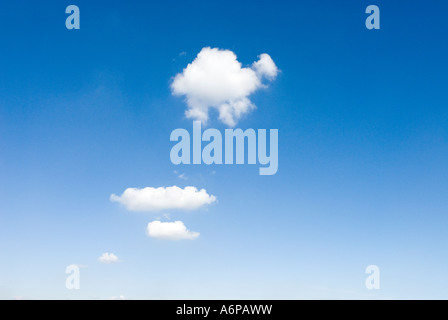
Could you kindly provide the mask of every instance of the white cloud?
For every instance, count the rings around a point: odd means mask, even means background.
[[[259,56],[259,60],[253,63],[253,68],[260,77],[264,76],[270,79],[275,79],[276,75],[277,77],[278,70],[274,62],[271,57],[267,54],[264,53]]]
[[[106,253],[108,252],[104,253],[97,259],[102,263],[107,264],[116,263],[120,261],[118,257],[115,254],[111,253]]]
[[[188,108],[186,112],[187,117],[207,122],[209,109],[214,108],[218,110],[220,120],[230,126],[235,126],[239,118],[256,107],[248,97],[256,90],[265,86],[262,82],[263,77],[269,80],[274,80],[279,70],[269,55],[265,53],[260,55],[258,60],[250,67],[242,67],[235,54],[229,50],[222,50],[215,48],[205,47],[189,65],[180,73],[176,75],[171,85],[172,93],[176,95],[185,95]]]
[[[169,220],[171,219],[171,215],[168,213],[164,213],[163,216],[164,219]]]
[[[186,175],[182,173],[183,174],[178,175],[178,178],[186,180],[188,179]]]
[[[170,187],[158,187],[160,188],[147,187],[142,189],[136,188],[127,188],[120,197],[114,194],[110,195],[110,200],[114,202],[118,202],[124,205],[128,210],[135,211],[157,211],[167,209],[178,209],[193,210],[205,205],[210,204],[216,201],[216,197],[212,195],[209,195],[205,189],[198,190],[196,187],[188,186],[183,189],[176,186]]]
[[[186,239],[191,240],[195,239],[199,236],[199,232],[193,232],[188,230],[182,221],[168,222],[154,221],[147,224],[147,233],[149,237],[162,239],[167,240],[181,240]]]

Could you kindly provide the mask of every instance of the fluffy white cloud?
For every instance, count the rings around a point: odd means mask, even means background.
[[[253,68],[260,77],[264,76],[268,78],[274,80],[277,75],[278,71],[277,67],[271,57],[267,54],[264,53],[259,56],[259,60],[253,63]]]
[[[107,264],[115,263],[119,262],[119,259],[115,254],[111,253],[106,253],[108,252],[104,253],[97,259],[102,263]]]
[[[216,197],[212,195],[209,195],[205,189],[198,190],[196,187],[188,186],[183,189],[176,186],[170,187],[161,187],[157,188],[147,187],[142,189],[136,188],[127,188],[120,197],[114,194],[110,195],[110,200],[114,202],[118,202],[124,205],[128,210],[135,211],[157,211],[167,209],[180,209],[191,210],[196,209],[204,205],[210,204],[216,201]]]
[[[199,236],[199,232],[193,232],[188,230],[182,221],[168,222],[154,221],[147,224],[147,233],[149,237],[157,238],[167,240],[181,240],[186,239],[191,240],[195,239]]]
[[[263,86],[262,79],[273,80],[277,75],[278,69],[271,57],[266,53],[259,55],[259,60],[253,63],[251,67],[243,67],[233,51],[207,47],[202,49],[193,62],[188,65],[182,72],[176,75],[171,85],[172,93],[176,95],[185,95],[188,108],[186,112],[187,117],[207,122],[209,108],[216,108],[219,113],[219,120],[230,126],[235,126],[240,117],[255,108],[248,96]]]

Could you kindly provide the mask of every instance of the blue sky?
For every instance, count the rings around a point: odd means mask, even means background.
[[[0,299],[107,299],[121,295],[130,299],[260,298],[267,299],[336,298],[375,299],[447,298],[448,240],[448,117],[447,80],[447,3],[368,1],[193,1],[130,1],[80,1],[72,2],[50,1],[30,3],[24,1],[4,2],[0,8]],[[232,50],[245,68],[251,65],[262,52],[270,55],[280,71],[275,80],[249,97],[257,108],[240,119],[236,128],[279,129],[279,170],[274,176],[259,176],[258,165],[173,165],[170,160],[170,132],[177,128],[192,129],[192,119],[185,118],[185,98],[172,95],[171,82],[206,47]],[[218,201],[195,210],[165,210],[158,212],[133,212],[109,200],[111,194],[121,195],[126,188],[165,187],[194,186],[216,196]],[[201,236],[193,240],[171,241],[147,237],[146,224],[162,218],[169,212],[171,221],[179,220]],[[381,269],[381,290],[366,290],[364,269],[373,263]],[[81,10],[81,30],[65,29],[65,7],[75,3]],[[72,264],[81,264],[81,290],[67,290],[65,268]],[[381,9],[381,30],[367,30],[365,8],[374,3]],[[106,251],[116,254],[121,262],[102,265],[97,258]],[[208,125],[222,131],[227,127],[212,113]]]

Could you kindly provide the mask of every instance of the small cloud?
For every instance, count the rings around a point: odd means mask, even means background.
[[[114,254],[112,253],[106,253],[108,252],[104,253],[98,258],[99,262],[106,264],[109,264],[116,263],[120,262],[119,258]]]
[[[121,296],[114,296],[109,299],[110,300],[126,300],[126,299],[124,295],[119,295]]]
[[[176,170],[175,170],[172,172],[176,175],[177,175],[178,178],[186,180],[189,178],[183,173],[179,174],[180,173]]]
[[[209,195],[205,189],[198,190],[196,187],[188,186],[183,189],[176,186],[170,187],[158,187],[160,188],[147,187],[142,189],[136,188],[127,188],[120,197],[114,194],[109,197],[112,202],[118,202],[124,205],[128,211],[157,211],[171,209],[179,209],[190,210],[197,209],[205,205],[210,204],[216,201],[216,197],[212,195]]]
[[[182,221],[168,222],[154,221],[147,224],[147,234],[149,237],[161,239],[166,240],[192,240],[197,238],[200,234],[197,232],[193,232],[188,230]]]
[[[187,52],[183,51],[179,53],[178,56],[179,57],[185,57],[187,54]],[[175,62],[177,57],[175,58],[173,58],[172,61]]]
[[[251,67],[242,67],[235,53],[229,50],[223,50],[216,48],[204,47],[195,58],[182,72],[177,74],[171,84],[172,95],[185,96],[188,107],[185,113],[186,117],[205,122],[209,119],[209,109],[214,108],[219,112],[219,119],[226,125],[233,127],[241,117],[256,108],[248,97],[257,90],[266,86],[261,80],[266,79],[270,81],[274,80],[279,71],[273,60],[268,54],[264,53],[259,56],[259,60],[254,62]]]
[[[160,216],[155,219],[157,220],[171,220],[171,218],[170,213],[164,213],[160,218]]]
[[[259,77],[265,77],[271,80],[275,79],[278,73],[278,69],[271,57],[268,54],[264,53],[259,56],[259,60],[253,63],[253,68]]]
[[[165,213],[164,215],[163,213],[163,218],[167,220],[170,220],[171,218],[169,213]]]

